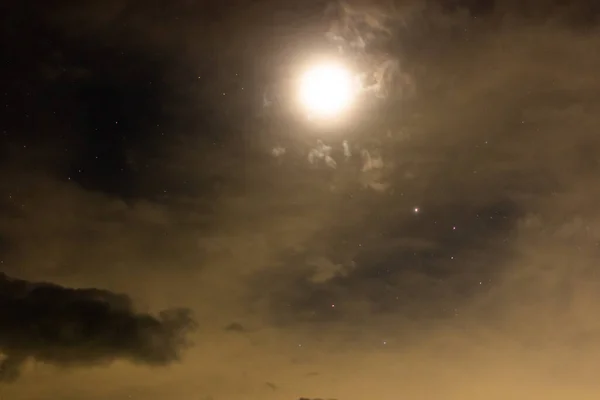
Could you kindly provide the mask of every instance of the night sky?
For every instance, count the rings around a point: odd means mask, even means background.
[[[296,400],[302,397],[345,400],[597,399],[600,333],[600,3],[593,0],[380,1],[166,0],[3,0],[0,9],[0,399]],[[347,116],[329,124],[312,120],[298,110],[292,83],[310,57],[332,54],[350,62],[370,84]]]

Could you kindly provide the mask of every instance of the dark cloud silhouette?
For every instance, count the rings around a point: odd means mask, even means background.
[[[0,274],[0,352],[5,356],[0,365],[0,381],[12,381],[18,377],[21,365],[30,358],[47,363],[64,366],[108,363],[117,359],[127,359],[136,363],[159,366],[178,361],[182,350],[190,344],[187,340],[186,335],[195,325],[188,310],[182,309],[166,310],[155,316],[134,311],[130,297],[98,289],[71,289],[47,283],[33,283]]]

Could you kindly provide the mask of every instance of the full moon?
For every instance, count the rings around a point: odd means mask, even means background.
[[[351,105],[355,94],[355,88],[353,77],[350,71],[342,66],[334,64],[323,64],[311,68],[305,72],[300,81],[300,101],[302,105],[308,112],[311,116],[328,118],[337,116]]]

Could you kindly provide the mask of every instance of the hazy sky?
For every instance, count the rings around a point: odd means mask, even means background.
[[[196,399],[203,400],[333,398],[341,400],[388,399],[596,399],[600,390],[595,371],[600,350],[600,207],[600,37],[597,2],[536,0],[354,2],[239,0],[214,3],[189,0],[13,1],[0,4],[2,69],[0,81],[0,271],[0,323],[0,399]],[[375,89],[361,97],[356,110],[339,127],[324,129],[304,119],[290,103],[292,82],[301,64],[315,55],[341,52],[372,80]]]

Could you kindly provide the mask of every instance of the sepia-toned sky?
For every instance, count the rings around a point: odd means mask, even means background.
[[[1,4],[0,116],[0,399],[295,400],[301,397],[345,400],[384,399],[597,399],[600,391],[596,370],[600,349],[600,48],[599,6],[593,1],[512,0],[482,1],[223,1],[166,0],[8,1]],[[301,65],[315,55],[342,54],[374,83],[343,123],[323,128],[304,118],[294,106],[292,83]]]

